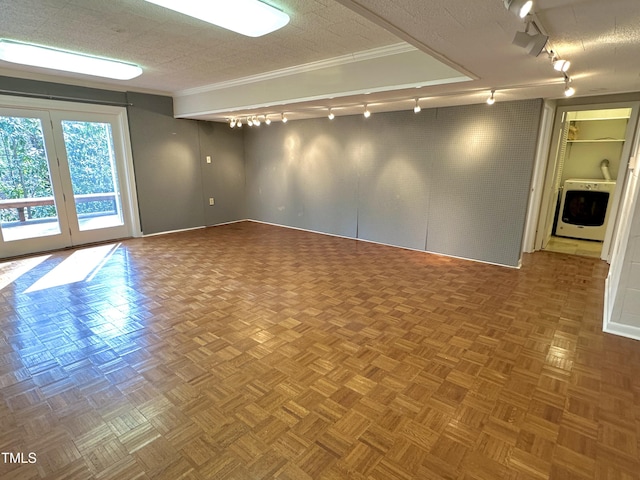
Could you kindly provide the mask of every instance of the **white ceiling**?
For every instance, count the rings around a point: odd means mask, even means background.
[[[43,70],[0,62],[0,75],[36,79],[120,90],[130,90],[173,95],[180,116],[223,121],[230,116],[270,114],[275,118],[285,111],[291,119],[324,115],[331,106],[337,115],[359,112],[367,102],[371,112],[413,108],[416,96],[425,107],[484,102],[490,89],[496,89],[496,100],[563,97],[563,77],[553,70],[545,52],[536,59],[512,43],[513,35],[524,28],[523,22],[505,9],[501,0],[267,0],[291,15],[291,22],[281,30],[259,38],[245,37],[139,0],[0,0],[0,34],[5,38],[42,44],[137,63],[143,67],[144,75],[129,81],[108,81],[86,76],[57,74]],[[640,91],[640,0],[537,0],[534,9],[536,21],[550,37],[549,47],[573,62],[569,73],[579,96]]]

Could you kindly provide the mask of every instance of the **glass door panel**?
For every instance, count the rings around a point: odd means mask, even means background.
[[[77,245],[129,237],[131,233],[130,224],[126,213],[130,208],[127,195],[123,195],[121,189],[129,183],[125,175],[126,167],[124,151],[122,126],[118,119],[117,115],[109,114],[60,111],[52,111],[51,115],[56,149],[59,157],[60,171],[64,190],[67,194],[66,210],[71,234],[72,244]]]
[[[78,221],[78,227],[80,231],[84,231],[119,226],[123,225],[122,205],[115,158],[111,125],[107,123],[63,120],[61,123],[74,200],[75,211]]]
[[[0,258],[7,257],[129,237],[137,230],[135,202],[135,190],[132,165],[128,161],[128,138],[126,134],[126,114],[123,108],[87,106],[54,102],[45,104],[58,107],[45,110],[11,105],[10,101],[0,108]]]
[[[68,238],[64,208],[59,208],[63,203],[63,196],[55,191],[61,184],[54,151],[49,151],[52,136],[47,114],[42,112],[34,112],[2,110],[0,114],[0,229],[2,250],[20,254],[39,244],[51,243],[53,248],[60,248]]]

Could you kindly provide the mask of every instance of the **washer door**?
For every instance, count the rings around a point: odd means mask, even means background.
[[[556,235],[574,238],[603,241],[606,231],[607,209],[610,198],[610,192],[603,191],[583,190],[573,190],[569,189],[564,192],[557,226]]]

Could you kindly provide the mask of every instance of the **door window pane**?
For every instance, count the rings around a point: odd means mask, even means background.
[[[61,232],[52,186],[51,177],[45,146],[41,120],[37,118],[31,118],[0,116],[0,225],[4,241],[12,241],[60,234]]]
[[[76,121],[62,121],[62,127],[74,198],[80,231],[92,230],[123,225],[123,219],[120,195],[120,189],[118,184],[111,125],[107,123]]]

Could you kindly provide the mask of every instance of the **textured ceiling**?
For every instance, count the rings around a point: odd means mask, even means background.
[[[99,81],[90,77],[56,75],[40,70],[0,62],[0,74],[117,89],[145,91],[178,95],[194,88],[204,91],[209,86],[309,63],[406,42],[474,79],[468,82],[447,84],[330,99],[316,98],[302,102],[298,99],[235,114],[261,114],[287,110],[300,117],[317,116],[332,105],[338,114],[354,113],[363,102],[371,104],[373,111],[410,108],[415,97],[420,97],[424,106],[482,102],[490,89],[495,88],[498,101],[533,97],[560,98],[563,91],[562,77],[552,69],[546,53],[534,58],[511,42],[516,31],[523,29],[523,23],[505,9],[501,0],[268,0],[291,15],[291,23],[281,30],[257,39],[244,37],[174,13],[141,0],[0,0],[0,31],[3,37],[125,60],[141,65],[146,72],[140,77],[126,82]],[[640,0],[537,0],[534,9],[536,19],[550,36],[550,47],[572,62],[571,76],[578,95],[588,95],[640,91]],[[199,118],[225,119],[224,112]]]
[[[138,63],[145,71],[142,77],[126,82],[126,89],[141,88],[169,93],[343,55],[399,42],[396,37],[333,0],[280,0],[271,2],[290,14],[292,20],[285,28],[257,39],[240,35],[141,0],[0,0],[0,33],[3,37]]]

